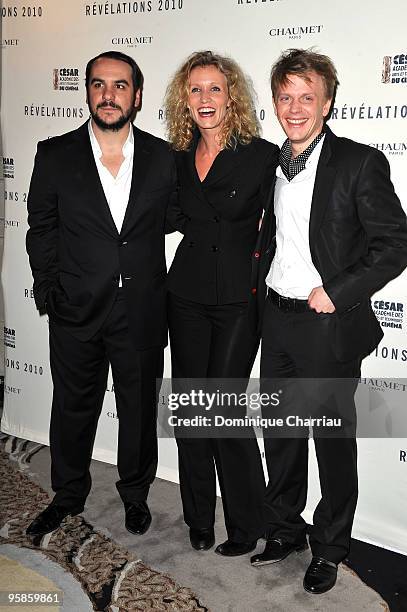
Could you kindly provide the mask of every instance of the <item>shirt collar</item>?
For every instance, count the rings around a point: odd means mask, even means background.
[[[280,166],[287,180],[290,181],[298,174],[307,167],[307,163],[311,155],[320,141],[321,141],[325,134],[323,129],[320,134],[311,142],[305,150],[296,157],[292,159],[292,149],[290,140],[286,139],[281,148],[280,153]]]
[[[122,148],[123,155],[126,159],[133,153],[134,149],[134,140],[133,127],[131,123],[129,127],[129,132],[125,142]],[[88,124],[88,128],[90,139],[91,144],[94,155],[99,159],[102,155],[102,151],[95,135],[92,126],[92,122],[89,118]]]

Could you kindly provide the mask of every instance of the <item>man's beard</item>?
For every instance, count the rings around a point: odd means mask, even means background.
[[[103,130],[118,131],[124,127],[129,120],[131,120],[133,114],[135,110],[133,105],[125,112],[123,112],[122,108],[112,102],[103,102],[97,106],[94,112],[91,108],[89,109],[93,120],[98,127]],[[122,115],[114,122],[110,123],[106,122],[98,116],[97,112],[99,108],[103,108],[105,107],[112,108],[116,108],[122,111]]]

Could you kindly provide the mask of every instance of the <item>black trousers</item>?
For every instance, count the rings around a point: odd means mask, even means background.
[[[251,541],[258,538],[264,531],[263,503],[265,488],[264,477],[258,445],[253,430],[251,438],[214,438],[210,439],[194,438],[177,438],[181,495],[185,522],[192,528],[207,528],[213,526],[215,518],[216,494],[215,463],[220,486],[228,538],[236,542]],[[252,335],[248,323],[246,302],[216,306],[203,305],[169,294],[169,321],[173,378],[233,378],[248,379],[258,347],[258,339]]]
[[[261,379],[305,378],[310,379],[336,378],[350,379],[342,389],[341,399],[347,404],[339,406],[341,415],[346,417],[347,423],[356,421],[354,398],[361,360],[339,362],[334,353],[330,331],[330,314],[318,314],[311,310],[303,313],[282,312],[268,297],[265,308],[262,336],[261,367]],[[349,434],[345,437],[319,437],[314,432],[314,440],[319,472],[321,498],[315,510],[310,535],[310,544],[313,554],[337,563],[344,559],[349,551],[351,532],[358,494],[357,475],[357,453],[355,436]],[[265,437],[264,442],[269,478],[266,494],[265,512],[268,538],[280,538],[293,543],[304,537],[306,524],[301,515],[306,505],[308,476],[308,436],[292,438]],[[301,402],[298,392],[294,401]],[[332,402],[328,408],[332,415]]]
[[[147,498],[149,487],[155,476],[157,464],[156,412],[157,406],[156,378],[161,378],[163,369],[163,351],[161,347],[141,351],[134,349],[129,332],[125,302],[121,289],[110,314],[100,331],[89,341],[83,343],[64,330],[50,319],[50,365],[54,385],[50,431],[51,469],[52,486],[55,493],[54,502],[69,507],[83,505],[91,487],[89,468],[97,425],[106,389],[109,361],[111,365],[118,418],[118,470],[120,479],[116,485],[122,500],[128,502],[142,501]]]

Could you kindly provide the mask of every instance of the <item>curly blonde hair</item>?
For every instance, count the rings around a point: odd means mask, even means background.
[[[190,146],[192,141],[195,123],[191,116],[188,108],[189,84],[190,72],[197,67],[214,66],[226,76],[230,101],[228,110],[219,135],[219,141],[222,148],[234,148],[238,142],[242,144],[247,144],[261,133],[254,105],[255,93],[250,81],[244,74],[238,65],[232,59],[221,56],[209,51],[194,52],[177,71],[168,86],[165,94],[164,105],[166,113],[167,131],[168,139],[175,150],[187,150]]]

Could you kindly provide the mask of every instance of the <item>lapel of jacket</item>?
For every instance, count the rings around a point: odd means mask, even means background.
[[[235,149],[225,149],[219,152],[207,174],[203,182],[200,181],[195,164],[195,157],[199,139],[199,133],[196,129],[191,147],[185,154],[185,158],[186,169],[191,179],[190,183],[197,195],[203,200],[208,203],[208,199],[206,193],[214,185],[219,181],[235,171],[236,167],[243,163],[249,147],[237,144]]]
[[[93,205],[98,215],[102,215],[108,229],[116,235],[118,235],[117,229],[111,214],[110,210],[99,175],[94,157],[89,134],[88,121],[76,131],[77,138],[76,149],[74,156],[77,162],[77,173],[84,186],[84,195],[86,195],[87,201]]]
[[[120,234],[122,235],[126,230],[136,209],[136,201],[141,191],[147,175],[147,171],[151,160],[150,149],[142,131],[132,125],[134,136],[134,151],[132,177],[130,192],[127,207]]]
[[[332,149],[335,145],[335,136],[327,126],[325,126],[326,134],[322,148],[317,168],[313,193],[311,207],[309,230],[309,241],[312,254],[316,238],[332,193],[333,184],[336,173],[336,168],[329,164],[332,153]]]
[[[204,201],[206,201],[201,182],[198,175],[195,164],[195,158],[196,150],[199,140],[199,134],[198,130],[195,130],[192,143],[190,149],[181,153],[184,165],[184,170],[188,176],[187,183],[193,190],[198,197]]]
[[[239,166],[244,163],[245,159],[250,147],[249,145],[242,145],[237,143],[236,147],[222,150],[216,158],[205,179],[205,188],[210,189],[219,181],[232,174],[233,172],[236,176],[236,171]]]
[[[260,236],[259,249],[261,253],[265,252],[268,255],[272,250],[275,245],[275,233],[276,227],[274,207],[274,197],[276,181],[276,176],[274,176],[273,181],[270,187],[270,190],[266,206],[263,217],[261,230],[260,231]]]

